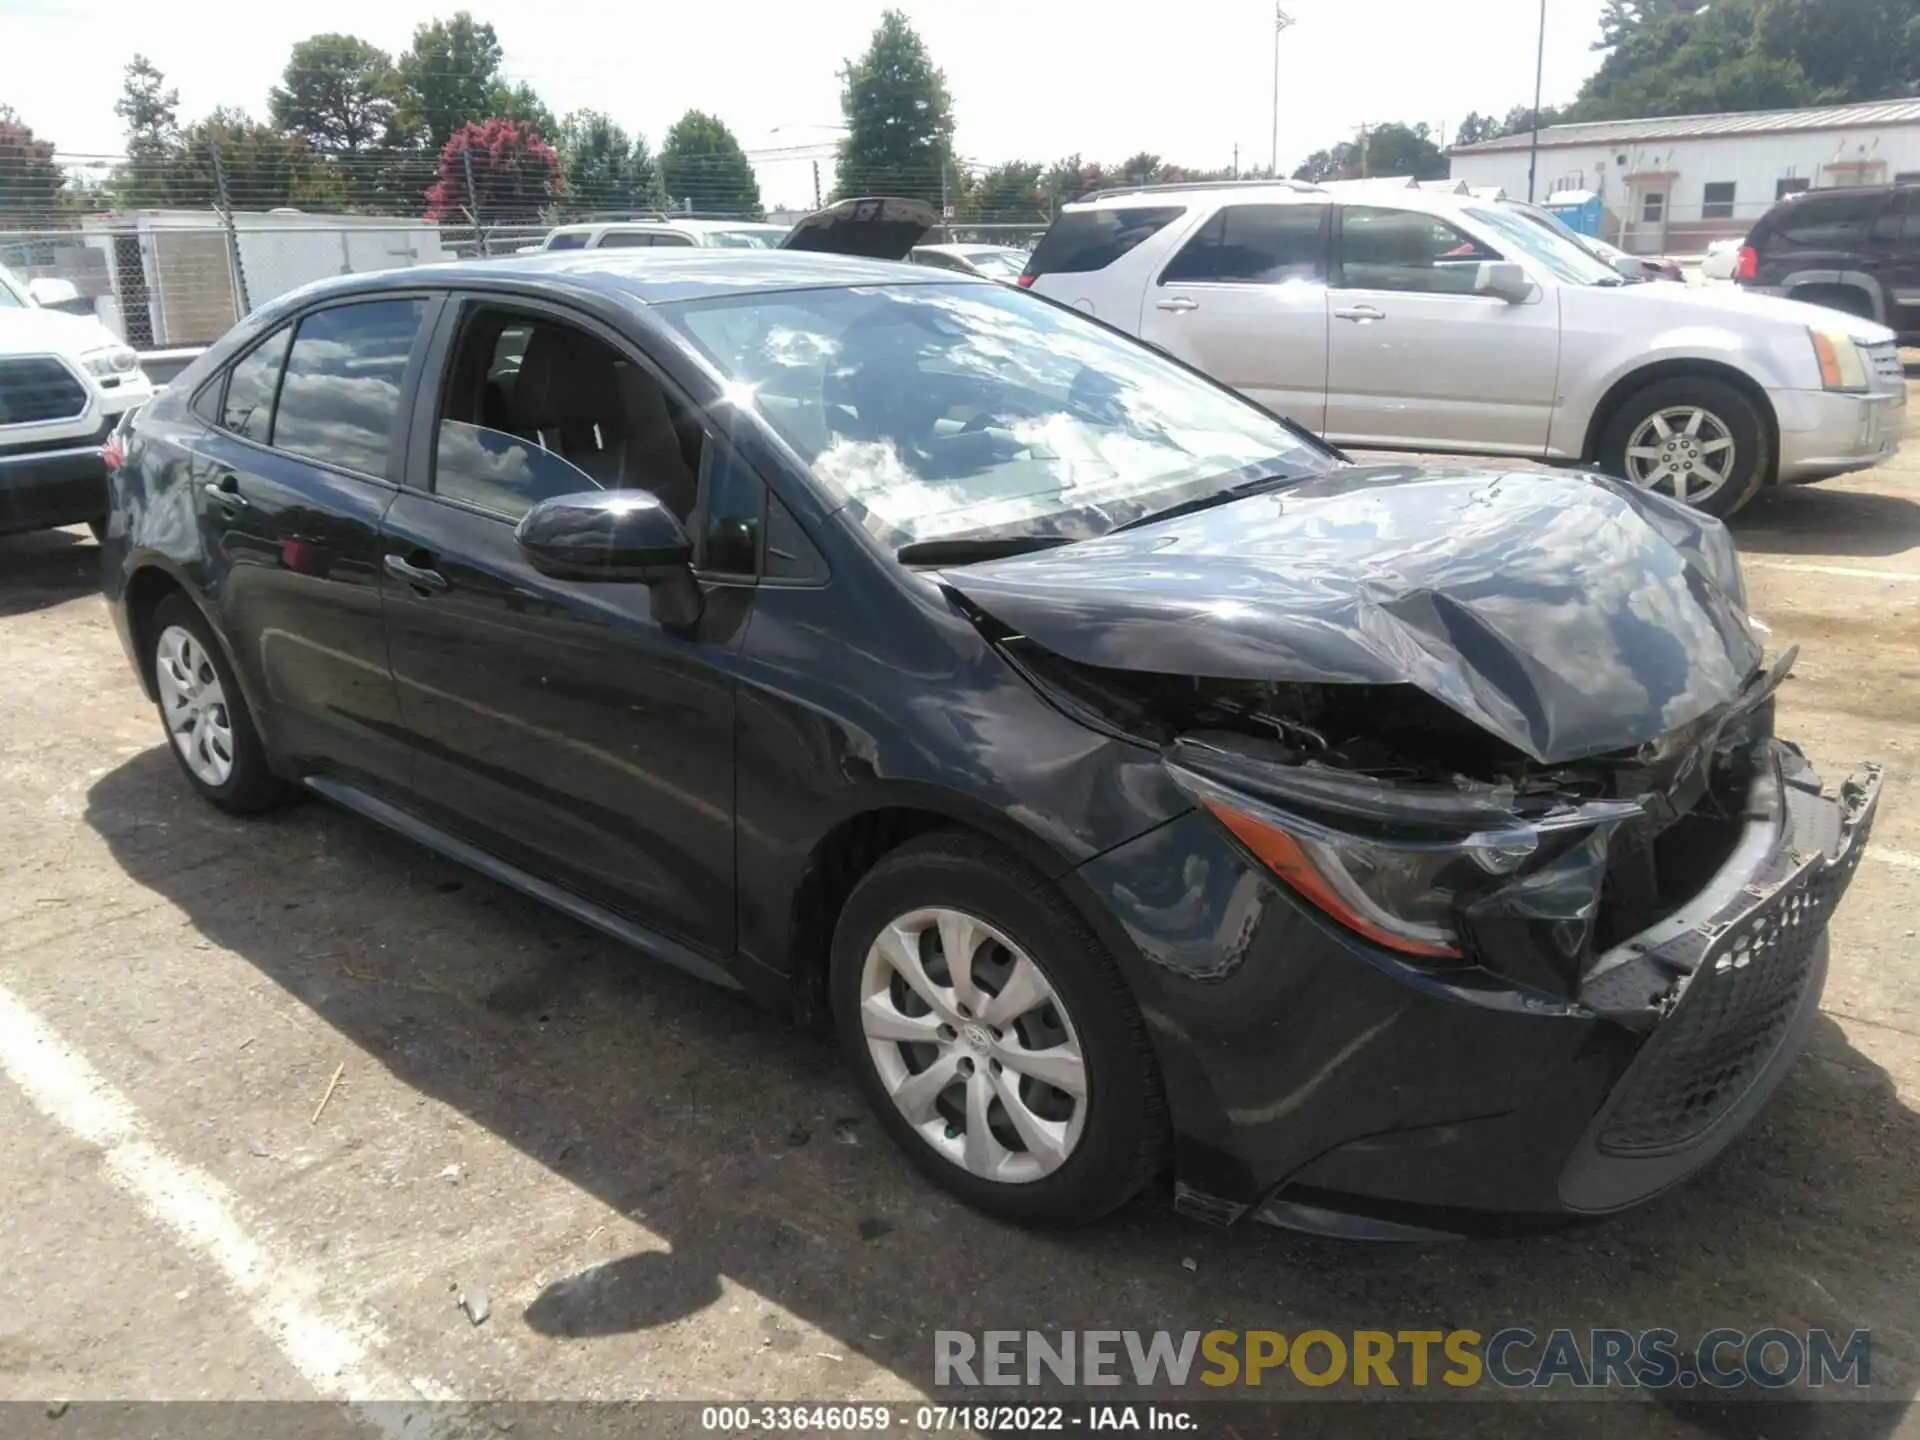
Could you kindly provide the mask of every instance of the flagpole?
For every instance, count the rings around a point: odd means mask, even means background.
[[[1280,34],[1295,22],[1277,3],[1275,9],[1272,122],[1270,178],[1278,178],[1278,119],[1280,88]]]

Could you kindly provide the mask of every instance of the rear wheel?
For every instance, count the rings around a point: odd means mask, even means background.
[[[1758,408],[1741,392],[1725,382],[1706,376],[1682,376],[1655,382],[1626,397],[1604,430],[1598,456],[1603,469],[1644,489],[1653,490],[1715,517],[1728,517],[1750,500],[1771,472],[1773,462],[1768,428]]]
[[[919,1168],[962,1200],[997,1215],[1025,1223],[1071,1224],[1095,1220],[1137,1192],[1157,1171],[1165,1146],[1166,1122],[1158,1074],[1138,1008],[1113,962],[1063,896],[1041,876],[979,836],[944,831],[912,842],[881,861],[851,895],[835,931],[831,980],[837,1026],[864,1093],[879,1122]]]
[[[184,596],[175,594],[160,602],[146,630],[152,638],[147,657],[159,711],[171,750],[190,784],[205,800],[231,813],[251,813],[282,802],[294,793],[292,787],[272,773],[246,702],[204,615]]]

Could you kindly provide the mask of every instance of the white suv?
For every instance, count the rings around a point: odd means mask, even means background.
[[[1720,289],[1630,283],[1583,249],[1492,202],[1411,189],[1333,195],[1307,184],[1270,182],[1110,191],[1062,209],[1019,282],[1140,337],[1338,444],[1517,456],[1592,464],[1719,516],[1732,513],[1766,483],[1812,481],[1872,465],[1897,451],[1907,393],[1893,331],[1822,308]]]
[[[753,221],[662,217],[656,220],[583,222],[559,226],[549,232],[540,245],[528,249],[541,251],[616,248],[709,247],[776,249],[789,227]]]
[[[153,389],[134,352],[97,320],[43,308],[12,274],[0,266],[0,535],[86,522],[98,525],[106,513],[106,478],[101,446],[121,416],[153,396]]]

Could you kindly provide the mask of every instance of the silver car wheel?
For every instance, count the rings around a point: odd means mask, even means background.
[[[903,914],[882,928],[867,952],[861,979],[860,1022],[878,1076],[894,1104],[927,1144],[972,1175],[1002,1183],[1026,1183],[1051,1174],[1067,1160],[1080,1139],[1088,1107],[1087,1073],[1078,1037],[1066,1007],[1037,963],[993,926],[960,911],[933,907]]]
[[[1626,478],[1641,487],[1670,495],[1683,503],[1695,504],[1715,494],[1733,479],[1739,452],[1730,428],[1718,416],[1700,407],[1682,405],[1660,410],[1647,417],[1631,435],[1626,450]]]
[[[168,626],[160,635],[155,651],[156,685],[167,730],[192,774],[211,787],[223,786],[233,774],[235,751],[231,716],[220,680],[202,643],[192,632],[180,626]]]

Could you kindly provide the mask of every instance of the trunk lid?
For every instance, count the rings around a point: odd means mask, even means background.
[[[1349,467],[1287,489],[1061,548],[942,571],[942,582],[1002,625],[1071,662],[1117,670],[1203,678],[1332,684],[1412,684],[1536,761],[1553,764],[1647,744],[1738,698],[1763,653],[1748,624],[1734,546],[1720,523],[1619,482],[1588,474],[1387,465]]]
[[[903,260],[939,223],[939,214],[926,201],[896,197],[845,199],[801,219],[781,241],[780,248],[885,260]]]

